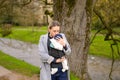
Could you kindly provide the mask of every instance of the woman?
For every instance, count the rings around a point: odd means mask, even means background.
[[[63,68],[62,63],[66,58],[65,56],[70,54],[71,52],[70,46],[64,34],[62,33],[60,33],[60,25],[58,21],[53,21],[48,27],[48,33],[44,35],[43,34],[40,38],[39,45],[39,52],[41,60],[41,67],[40,76],[40,80],[69,80],[69,78],[68,71],[64,71],[63,73],[62,68]],[[63,50],[62,51],[60,50],[55,49],[51,47],[51,43],[50,39],[54,38],[55,34],[56,36],[57,34],[61,34],[62,36],[62,38],[57,39],[57,43],[58,42],[63,46]],[[54,68],[57,68],[57,72],[53,74],[51,74],[51,70]]]

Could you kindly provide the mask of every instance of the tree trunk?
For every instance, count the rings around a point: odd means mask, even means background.
[[[87,57],[89,48],[90,34],[90,17],[91,19],[90,15],[91,15],[88,10],[92,9],[87,7],[91,5],[86,6],[86,4],[91,4],[87,2],[90,2],[91,0],[90,1],[82,0],[54,0],[54,9],[53,7],[54,13],[54,20],[58,20],[62,25],[62,32],[66,34],[67,39],[68,39],[72,49],[72,53],[69,57],[70,67],[71,71],[75,73],[80,79],[81,80],[90,80],[89,73],[88,75],[87,61]]]

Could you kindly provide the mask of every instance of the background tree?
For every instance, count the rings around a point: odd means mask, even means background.
[[[32,2],[35,0],[1,0],[0,3],[0,18],[1,16],[0,20],[0,24],[3,24],[1,25],[0,26],[1,27],[2,27],[0,31],[2,34],[2,36],[6,36],[10,34],[11,32],[11,27],[13,24],[16,25],[23,25],[24,27],[24,25],[28,26],[26,25],[31,25],[33,26],[37,21],[36,22],[36,17],[34,15],[36,10],[34,9],[37,9],[38,5],[36,8],[36,5],[33,4],[36,2]]]
[[[1,0],[0,3],[1,4],[0,9],[0,15],[2,23],[3,24],[1,30],[2,28],[1,32],[3,37],[11,33],[11,27],[13,16],[12,18],[13,12],[13,3],[11,1],[13,0],[3,0],[5,1]],[[2,16],[1,17],[1,15],[2,15]]]
[[[30,3],[32,1],[30,0],[1,0],[0,3],[0,18],[1,16],[3,21],[4,21],[4,17],[7,17],[7,16],[13,18],[14,15],[13,12],[16,7],[22,7]],[[5,18],[5,19],[6,19],[7,18]],[[11,20],[12,20],[12,19],[11,18]]]
[[[119,36],[120,38],[120,31],[119,31],[116,29],[120,27],[120,4],[119,6],[120,2],[119,0],[111,0],[113,1],[109,0],[98,0],[96,3],[95,8],[94,6],[94,10],[95,16],[93,17],[97,17],[96,21],[98,22],[96,23],[101,23],[95,27],[99,27],[98,26],[100,27],[96,30],[98,30],[95,35],[94,37],[95,37],[97,33],[102,32],[105,37],[104,40],[106,41],[110,41],[110,45],[112,53],[111,56],[112,54],[112,60],[113,58],[111,66],[111,70],[109,74],[109,79],[112,80],[112,76],[110,75],[112,75],[113,67],[115,60],[116,53],[117,51],[117,55],[120,56],[119,45],[118,45],[120,41]],[[94,20],[93,22],[95,22]],[[104,34],[103,32],[104,30]]]
[[[57,20],[61,22],[62,24],[62,33],[63,31],[66,35],[71,45],[72,50],[72,54],[71,54],[69,59],[71,70],[72,71],[78,76],[79,76],[80,80],[90,80],[89,73],[88,75],[87,62],[87,57],[89,48],[90,34],[90,26],[92,10],[93,4],[93,0],[53,0],[54,2],[54,20]]]
[[[35,16],[35,13],[38,9],[39,5],[35,5],[35,3],[33,0],[32,2],[23,7],[16,7],[14,10],[14,23],[18,25],[27,26],[33,26],[36,22],[37,24],[37,18],[39,18]]]

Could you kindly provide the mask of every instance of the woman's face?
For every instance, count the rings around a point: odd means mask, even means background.
[[[50,29],[49,30],[50,36],[53,37],[60,32],[60,26],[55,26]]]

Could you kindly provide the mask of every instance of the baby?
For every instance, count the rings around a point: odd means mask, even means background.
[[[63,38],[61,34],[57,34],[56,36],[55,34],[55,37],[51,39],[50,38],[51,44],[50,46],[55,49],[62,51],[63,49],[63,45],[60,44],[57,40],[61,38]],[[69,69],[68,66],[67,59],[65,59],[62,63],[63,68],[62,71],[64,72]],[[58,70],[58,68],[51,68],[51,74],[55,74]]]

